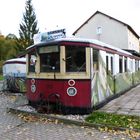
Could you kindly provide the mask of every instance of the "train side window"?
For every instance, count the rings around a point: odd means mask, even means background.
[[[130,71],[133,71],[133,60],[131,58],[130,63]]]
[[[113,56],[111,56],[111,74],[113,74]]]
[[[122,73],[123,72],[122,68],[123,69],[122,65],[123,67],[123,60],[121,56],[119,58],[119,73]]]
[[[112,54],[107,54],[106,59],[106,70],[107,74],[113,74],[113,58]]]
[[[139,64],[138,60],[135,60],[135,70],[138,71],[139,65]]]
[[[86,70],[86,58],[85,51],[85,47],[80,48],[82,47],[70,46],[66,46],[66,61],[65,59],[66,63],[66,72],[85,72]]]
[[[109,66],[108,62],[109,64],[108,58],[110,57],[106,56],[106,71],[108,75],[109,71],[109,67],[107,66]]]
[[[99,50],[93,49],[93,68],[96,72],[99,68]]]
[[[36,59],[36,55],[33,51],[33,53],[29,53],[29,57],[28,61],[29,60],[28,62],[29,66],[28,64],[29,72],[35,72]]]
[[[124,61],[124,71],[127,72],[127,58],[125,56]]]

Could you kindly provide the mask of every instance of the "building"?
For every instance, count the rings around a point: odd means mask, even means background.
[[[97,11],[78,28],[73,34],[74,36],[78,37],[94,39],[97,39],[103,42],[114,46],[122,49],[134,51],[134,52],[139,53],[140,51],[139,35],[134,31],[132,27],[127,24],[112,17],[101,12]]]

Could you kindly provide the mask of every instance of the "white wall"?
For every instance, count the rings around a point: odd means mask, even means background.
[[[128,49],[137,51],[138,53],[140,49],[139,46],[139,40],[129,29],[128,32]]]
[[[134,42],[135,46],[134,48],[137,52],[139,49],[139,43],[138,39],[134,38],[135,37],[131,35],[131,33],[129,33],[130,34],[129,37],[128,37],[128,27],[125,25],[119,22],[104,15],[99,13],[99,14],[94,15],[94,17],[89,20],[82,28],[80,28],[75,35],[75,36],[80,37],[94,39],[96,39],[106,43],[122,49],[130,49],[130,47],[128,47],[128,42]],[[100,27],[101,27],[101,35],[97,35],[97,28]]]

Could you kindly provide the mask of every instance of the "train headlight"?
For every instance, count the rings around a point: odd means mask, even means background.
[[[35,79],[31,79],[31,83],[32,85],[35,84]]]
[[[69,87],[67,90],[67,94],[70,96],[75,96],[77,93],[77,89],[73,87]]]
[[[72,79],[71,78],[68,82],[69,87],[70,86],[74,86],[75,85],[75,81]]]
[[[36,86],[35,85],[31,85],[31,90],[33,94],[36,90]]]

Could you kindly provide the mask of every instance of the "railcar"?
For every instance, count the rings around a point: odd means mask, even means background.
[[[27,92],[26,94],[30,104],[33,105],[39,105],[51,107],[55,105],[64,113],[80,114],[89,113],[95,108],[95,109],[101,106],[122,93],[136,85],[140,83],[140,57],[131,53],[112,46],[96,40],[75,38],[62,38],[35,44],[27,48],[27,52],[26,56],[27,60]]]
[[[26,76],[26,58],[24,57],[20,57],[22,58],[18,58],[10,59],[5,61],[2,68],[3,68],[3,78],[4,76],[3,90],[7,90],[13,92],[25,92],[26,90],[25,84]]]

